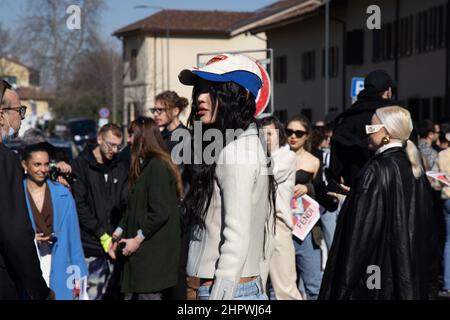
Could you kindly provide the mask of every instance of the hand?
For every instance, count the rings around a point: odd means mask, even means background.
[[[328,195],[335,198],[340,201],[344,200],[346,196],[346,195],[341,194],[333,192],[327,192],[327,196]],[[350,187],[343,185],[345,184],[340,184],[341,188],[346,192],[350,192]]]
[[[142,242],[142,238],[138,237],[134,237],[136,238],[124,239],[120,240],[119,244],[120,243],[125,243],[125,247],[123,248],[122,253],[124,256],[128,256],[132,254],[137,251],[139,247]]]
[[[67,181],[63,176],[58,176],[58,178],[57,178],[59,183],[66,187],[70,189],[71,186],[70,185]]]
[[[71,173],[71,166],[65,162],[63,161],[59,161],[61,162],[56,163],[56,167],[63,173]]]
[[[119,242],[121,238],[121,234],[114,232],[112,235],[113,242]]]
[[[114,238],[113,237],[113,241],[109,244],[108,251],[109,256],[114,260],[116,259],[116,252],[118,244],[118,242],[114,240]]]
[[[300,197],[304,195],[308,192],[308,190],[306,186],[301,184],[297,184],[294,188],[294,198],[296,198]]]
[[[44,236],[44,233],[36,233],[35,238],[37,242],[39,245],[50,240],[50,236]]]

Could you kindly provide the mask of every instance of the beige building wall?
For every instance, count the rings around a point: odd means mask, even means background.
[[[24,66],[21,65],[9,60],[2,57],[1,59],[0,57],[0,75],[3,76],[13,76],[17,78],[17,86],[22,87],[26,87],[30,86],[30,73],[29,69]]]
[[[201,53],[220,52],[220,53],[234,51],[266,49],[265,35],[263,33],[256,36],[252,35],[240,35],[230,39],[226,38],[220,39],[214,38],[191,38],[171,37],[169,41],[169,67],[167,64],[167,38],[163,37],[147,37],[139,36],[124,39],[125,62],[124,67],[125,105],[134,101],[143,101],[142,109],[146,111],[150,108],[154,106],[154,98],[158,93],[169,89],[176,92],[181,96],[191,99],[192,87],[182,85],[178,80],[178,75],[181,70],[193,67],[197,65],[197,54]],[[138,78],[132,82],[129,77],[129,56],[132,49],[138,49]],[[251,55],[257,59],[261,59],[265,58],[265,53]],[[190,109],[184,111],[184,113],[181,118],[185,121]],[[207,57],[202,61],[205,62],[211,57]]]

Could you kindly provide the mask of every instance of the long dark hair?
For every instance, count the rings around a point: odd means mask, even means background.
[[[160,133],[160,130],[152,118],[141,117],[132,122],[129,127],[130,134],[134,135],[132,147],[131,148],[132,158],[129,177],[129,188],[131,189],[135,184],[141,173],[141,159],[147,159],[151,157],[155,157],[165,163],[174,176],[176,180],[177,198],[181,199],[183,192],[183,187],[180,173],[177,166],[173,163]]]
[[[256,111],[255,97],[248,91],[244,88],[233,82],[220,83],[218,82],[211,82],[209,91],[213,109],[211,114],[217,113],[216,122],[211,125],[202,125],[203,130],[210,128],[214,128],[220,130],[224,137],[227,129],[248,129],[251,123],[255,123],[259,126],[254,116]],[[214,191],[214,183],[217,179],[215,175],[216,163],[211,164],[205,164],[197,165],[195,169],[195,175],[192,179],[191,184],[184,203],[189,222],[204,228],[207,214],[212,198]],[[198,83],[193,88],[192,103],[192,108],[188,123],[189,126],[193,126],[194,121],[201,121],[197,114],[198,110],[197,99],[200,93]],[[268,196],[271,204],[271,211],[274,217],[275,207],[276,187],[273,175],[269,175],[269,192]],[[224,139],[224,147],[228,141]]]

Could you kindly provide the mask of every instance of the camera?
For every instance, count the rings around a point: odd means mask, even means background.
[[[74,178],[73,174],[69,173],[65,173],[61,172],[59,168],[57,167],[55,162],[51,162],[49,166],[50,170],[49,171],[49,178],[54,181],[58,181],[58,177],[62,177],[71,185],[72,185]]]

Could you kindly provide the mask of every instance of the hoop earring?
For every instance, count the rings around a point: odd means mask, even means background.
[[[388,136],[384,137],[381,139],[381,141],[382,145],[386,145],[389,144],[390,141],[390,137]]]

